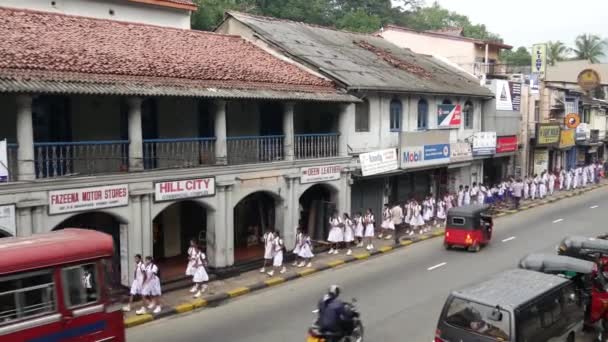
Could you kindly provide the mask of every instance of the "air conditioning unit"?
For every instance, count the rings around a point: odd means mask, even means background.
[[[525,81],[525,77],[524,74],[513,74],[509,75],[509,80],[515,82],[523,82]]]

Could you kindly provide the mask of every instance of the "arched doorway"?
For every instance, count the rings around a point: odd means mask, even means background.
[[[234,208],[234,248],[235,252],[234,257],[235,263],[243,263],[257,260],[263,257],[264,249],[261,239],[266,230],[276,230],[276,214],[277,200],[271,195],[265,192],[256,192],[242,199]]]
[[[193,201],[185,201],[175,203],[167,207],[154,218],[153,223],[153,256],[158,264],[163,270],[162,277],[164,282],[185,277],[184,273],[187,261],[186,257],[190,239],[195,239],[205,251],[207,244],[206,236],[207,232],[207,219],[208,215],[207,210],[203,205]]]
[[[0,228],[0,238],[12,237],[13,236],[9,233],[5,231]]]
[[[123,222],[113,215],[103,212],[86,212],[70,217],[59,224],[52,230],[54,231],[67,228],[74,228],[89,229],[99,231],[111,235],[114,242],[114,255],[112,260],[113,270],[113,276],[112,280],[114,284],[120,284],[121,280],[121,246],[120,235],[121,225],[124,225],[126,230],[126,222]]]
[[[328,221],[333,211],[337,209],[336,200],[336,190],[325,184],[316,184],[308,189],[300,196],[299,203],[299,222],[309,234],[313,240],[320,240],[324,241],[327,237],[328,231]]]

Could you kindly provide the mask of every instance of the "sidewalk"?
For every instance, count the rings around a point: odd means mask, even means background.
[[[232,278],[210,281],[208,289],[204,296],[198,299],[194,299],[188,288],[174,291],[163,294],[162,299],[163,311],[158,314],[135,315],[135,310],[142,306],[138,301],[132,307],[132,311],[125,314],[125,324],[127,328],[143,324],[156,319],[187,312],[203,307],[219,305],[223,301],[265,288],[273,286],[331,268],[338,267],[347,263],[366,259],[374,255],[390,252],[394,249],[408,246],[414,243],[436,237],[443,236],[445,229],[438,227],[429,233],[418,235],[401,237],[399,244],[395,244],[394,239],[388,240],[374,239],[375,250],[370,252],[362,248],[355,248],[351,256],[346,256],[346,250],[342,250],[340,255],[330,255],[326,252],[316,253],[312,268],[297,268],[287,264],[287,272],[283,274],[277,274],[271,277],[256,270],[244,273]],[[549,196],[542,200],[529,201],[522,201],[519,210],[507,208],[499,209],[494,216],[501,217],[512,214],[566,198],[577,196],[591,190],[608,185],[608,181],[603,181],[598,185],[589,185],[585,188],[568,191],[556,192],[553,196]]]

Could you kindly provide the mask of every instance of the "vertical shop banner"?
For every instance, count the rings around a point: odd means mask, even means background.
[[[437,122],[438,128],[459,128],[461,124],[462,112],[461,105],[449,105],[444,104],[438,105],[437,116]]]
[[[576,145],[575,136],[575,129],[564,129],[562,130],[561,130],[559,146],[560,149],[569,148]]]
[[[529,85],[530,87],[530,93],[531,95],[535,95],[539,94],[539,75],[537,74],[534,74],[530,75]]]
[[[533,74],[539,74],[539,79],[543,80],[546,72],[547,60],[547,44],[535,44],[533,47],[531,57],[532,58],[531,62],[532,70]]]
[[[8,164],[8,158],[7,141],[5,140],[0,140],[0,183],[4,182],[8,182],[9,175]]]
[[[513,105],[511,95],[511,91],[509,86],[509,82],[505,80],[496,80],[496,109],[504,111],[513,111]]]
[[[548,150],[544,149],[540,150],[535,150],[534,153],[534,173],[538,175],[542,174],[542,172],[546,171],[548,168],[548,160],[549,154]]]
[[[521,91],[522,87],[520,82],[509,82],[510,91],[512,104],[512,110],[518,112],[522,111],[521,110]]]

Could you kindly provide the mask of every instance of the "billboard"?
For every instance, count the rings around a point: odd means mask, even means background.
[[[437,122],[438,128],[459,128],[461,124],[462,112],[461,105],[442,104],[438,105],[437,114]]]
[[[543,80],[546,72],[547,60],[547,44],[535,44],[533,47],[531,56],[532,58],[531,62],[532,70],[532,74],[538,74],[540,80]]]
[[[398,162],[396,149],[385,149],[387,150],[373,151],[375,152],[364,153],[359,156],[359,160],[361,165],[362,175],[364,176],[368,176],[396,170],[398,169]]]

